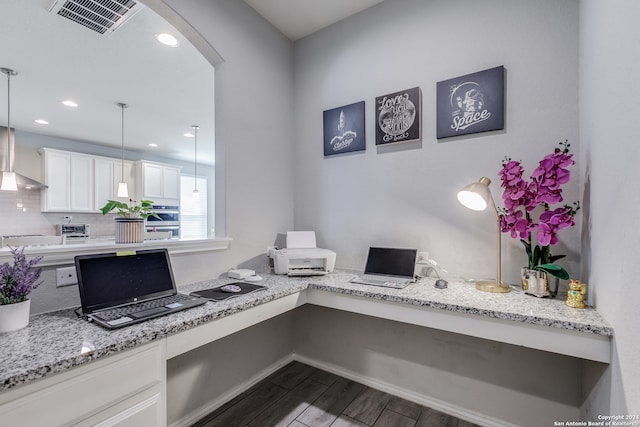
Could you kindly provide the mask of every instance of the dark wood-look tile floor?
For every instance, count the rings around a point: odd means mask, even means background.
[[[267,427],[271,426],[296,427],[476,427],[476,425],[437,411],[298,362],[292,362],[194,424],[193,427]]]

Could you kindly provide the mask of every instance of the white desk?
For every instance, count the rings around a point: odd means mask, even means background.
[[[71,309],[32,317],[29,327],[0,337],[0,420],[22,420],[43,414],[32,410],[35,404],[63,417],[60,421],[94,424],[100,420],[122,420],[121,426],[143,415],[147,425],[161,425],[166,422],[166,360],[306,304],[311,304],[503,342],[605,363],[610,362],[610,341],[613,331],[596,311],[571,309],[558,300],[538,299],[516,291],[498,295],[476,291],[472,284],[452,281],[447,290],[436,290],[430,278],[401,290],[349,284],[350,272],[337,272],[327,276],[312,278],[290,278],[282,276],[266,276],[264,283],[269,289],[218,303],[213,303],[115,331],[108,331],[76,318]],[[83,385],[107,382],[114,376],[130,377],[133,371],[142,381],[127,382],[103,395],[95,395],[81,406],[69,399],[55,400],[63,391],[72,389],[80,396],[85,396]],[[193,284],[182,288],[183,292],[218,286],[232,280],[222,279]]]

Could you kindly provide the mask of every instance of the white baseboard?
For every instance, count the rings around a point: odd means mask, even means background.
[[[191,425],[205,416],[223,405],[237,396],[255,385],[294,360],[294,355],[291,353],[271,365],[260,371],[252,377],[229,390],[214,400],[190,413],[178,420],[168,425],[171,427],[186,427]]]
[[[365,385],[370,387],[427,407],[434,409],[481,426],[502,427],[518,427],[518,426],[472,411],[466,409],[428,396],[422,395],[406,389],[345,369],[337,365],[330,364],[322,361],[294,353],[292,359]]]

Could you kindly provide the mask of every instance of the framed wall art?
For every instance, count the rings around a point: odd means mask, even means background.
[[[421,91],[419,87],[413,88],[377,97],[375,101],[376,115],[376,145],[382,145],[403,142],[408,142],[420,140],[421,136]]]
[[[328,156],[341,153],[365,150],[365,102],[361,101],[356,103],[323,111],[323,126],[324,156]]]
[[[443,81],[437,83],[437,139],[489,131],[504,129],[504,67],[501,66]]]

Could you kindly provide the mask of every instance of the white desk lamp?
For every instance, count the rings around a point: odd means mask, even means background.
[[[508,284],[501,283],[501,239],[500,218],[489,187],[491,181],[488,177],[483,177],[477,182],[471,183],[458,192],[457,197],[461,204],[470,209],[477,211],[483,211],[490,204],[496,216],[497,226],[497,276],[496,281],[476,281],[476,289],[483,291],[497,293],[505,293],[510,291]]]

